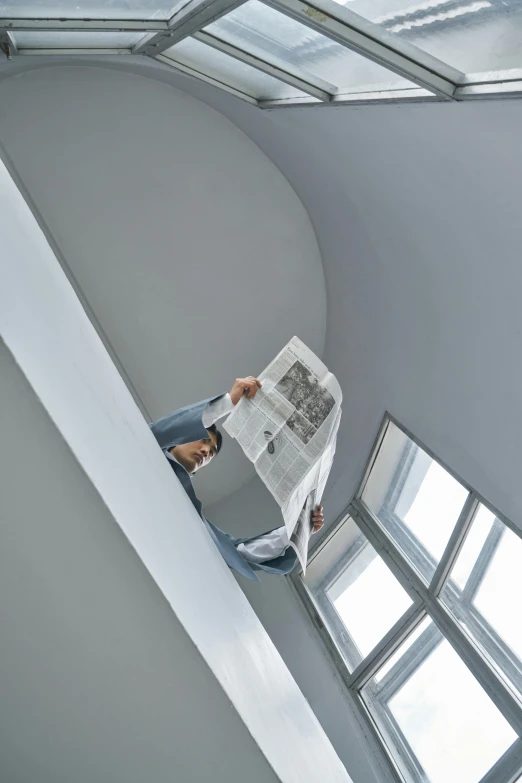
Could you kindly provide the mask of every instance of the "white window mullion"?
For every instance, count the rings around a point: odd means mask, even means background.
[[[411,779],[406,781],[403,773],[392,754],[385,751],[385,744],[382,735],[371,714],[364,702],[358,693],[349,691],[350,702],[353,709],[360,724],[363,728],[366,738],[375,757],[381,764],[382,770],[387,779],[382,783],[417,783]]]
[[[167,21],[153,20],[111,19],[93,19],[57,18],[9,18],[1,17],[0,22],[0,30],[12,32],[116,32],[143,32],[156,33],[165,32],[169,29]]]
[[[479,505],[479,501],[475,493],[470,493],[458,519],[452,534],[433,577],[429,587],[429,591],[432,596],[437,596],[442,588],[459,554],[467,534],[473,522],[474,517]]]
[[[426,605],[428,613],[491,699],[513,728],[518,734],[522,736],[522,711],[518,702],[512,694],[499,674],[489,665],[480,652],[460,627],[451,614],[438,599],[429,598]]]
[[[395,652],[407,637],[422,621],[426,615],[426,611],[420,599],[418,603],[414,603],[392,628],[383,638],[380,643],[372,652],[352,673],[347,680],[349,687],[353,690],[359,690],[374,676],[377,671]]]
[[[351,514],[357,524],[391,570],[407,592],[413,595],[414,600],[420,595],[425,601],[427,597],[427,587],[420,576],[413,568],[388,533],[380,524],[373,514],[369,511],[359,499],[355,499],[350,506]]]
[[[478,783],[520,783],[522,778],[522,739],[518,738],[513,744],[499,760]]]

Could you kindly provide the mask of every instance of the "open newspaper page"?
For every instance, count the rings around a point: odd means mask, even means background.
[[[244,398],[238,403],[224,425],[224,429],[239,442],[246,455],[254,464],[257,472],[281,508],[291,543],[298,553],[301,564],[305,567],[310,526],[306,537],[301,530],[295,534],[301,543],[306,539],[306,549],[292,541],[292,535],[300,517],[305,529],[303,508],[307,502],[318,504],[331,466],[335,449],[335,437],[339,423],[342,394],[337,380],[320,360],[295,336],[259,376],[263,386],[252,400]]]
[[[289,542],[290,546],[295,550],[304,573],[306,570],[310,536],[312,535],[312,526],[311,515],[316,505],[315,492],[310,492],[300,513]]]
[[[310,473],[303,481],[296,491],[295,496],[290,499],[287,505],[289,508],[282,509],[284,515],[293,513],[300,503],[304,493],[308,492],[305,501],[290,539],[290,545],[295,550],[304,573],[306,573],[310,535],[312,535],[312,525],[311,516],[314,509],[320,504],[335,453],[337,431],[340,423],[341,409],[339,408],[336,420],[332,429],[327,446],[320,458]]]

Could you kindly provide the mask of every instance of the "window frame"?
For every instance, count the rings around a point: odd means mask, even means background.
[[[522,532],[390,414],[386,412],[355,496],[327,533],[310,551],[310,562],[334,538],[341,525],[350,517],[401,584],[414,599],[414,603],[366,657],[350,672],[340,649],[303,581],[300,567],[286,578],[320,636],[345,686],[349,700],[368,740],[374,756],[393,783],[422,783],[426,780],[406,739],[402,737],[400,746],[401,768],[388,750],[377,721],[392,722],[391,717],[383,708],[376,718],[365,704],[360,692],[370,681],[375,673],[398,649],[403,642],[427,616],[433,621],[432,631],[423,633],[411,646],[406,668],[412,670],[420,665],[441,640],[434,641],[435,627],[450,644],[517,734],[518,738],[479,783],[516,783],[522,772],[522,704],[498,671],[497,666],[507,675],[514,666],[518,675],[522,670],[522,665],[483,617],[473,608],[471,603],[484,575],[470,580],[470,589],[466,584],[466,620],[474,623],[474,631],[484,648],[485,654],[459,624],[458,617],[442,600],[441,593],[466,538],[478,509],[482,505],[497,517],[487,538],[489,559],[493,557],[505,526],[522,539]],[[362,503],[361,496],[390,423],[398,428],[419,448],[457,480],[469,493],[449,540],[429,584],[424,579],[375,515]],[[382,702],[400,687],[400,682],[393,683],[399,661],[382,680],[378,689]],[[412,541],[402,525],[400,538],[409,545]],[[484,546],[473,570],[479,576]],[[416,555],[424,548],[415,540]],[[487,658],[494,653],[496,666]],[[396,725],[392,731],[401,734]]]
[[[39,17],[18,17],[4,15],[0,20],[0,51],[10,59],[26,56],[62,57],[81,56],[137,55],[149,57],[170,68],[210,84],[262,109],[274,109],[297,106],[311,108],[345,105],[371,105],[419,102],[443,102],[522,97],[522,68],[478,73],[465,73],[343,6],[331,0],[260,0],[267,6],[307,27],[410,82],[411,88],[375,90],[365,84],[346,92],[340,86],[330,85],[301,69],[276,61],[271,56],[259,57],[242,47],[231,45],[205,30],[211,23],[233,11],[249,0],[189,0],[185,3],[174,7],[168,19],[116,19],[76,18],[62,14],[51,18],[52,8]],[[301,91],[303,95],[298,97],[260,99],[249,93],[247,87],[239,89],[205,68],[204,63],[194,66],[167,55],[167,49],[192,36],[201,43]],[[92,45],[79,48],[17,46],[16,33],[31,32],[140,32],[144,35],[135,45],[122,48],[104,48],[93,36]]]

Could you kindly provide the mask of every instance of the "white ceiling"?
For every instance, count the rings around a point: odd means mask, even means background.
[[[166,85],[112,68],[64,67],[41,68],[0,81],[0,102],[10,110],[0,115],[0,139],[37,211],[46,223],[62,261],[68,266],[151,419],[184,405],[227,391],[237,376],[257,374],[295,333],[320,354],[324,344],[326,309],[323,271],[315,236],[308,215],[291,187],[272,163],[236,126],[201,102]],[[234,491],[254,474],[236,443],[228,439],[220,457],[196,479],[201,499],[211,503]]]

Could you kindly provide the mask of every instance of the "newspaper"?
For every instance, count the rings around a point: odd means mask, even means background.
[[[311,532],[311,513],[320,502],[333,460],[341,412],[342,393],[336,378],[305,344],[295,336],[259,376],[262,386],[253,399],[242,398],[223,426],[230,436],[236,439],[254,465],[258,474],[281,508],[291,545],[298,555],[302,568],[306,569],[309,539]]]

